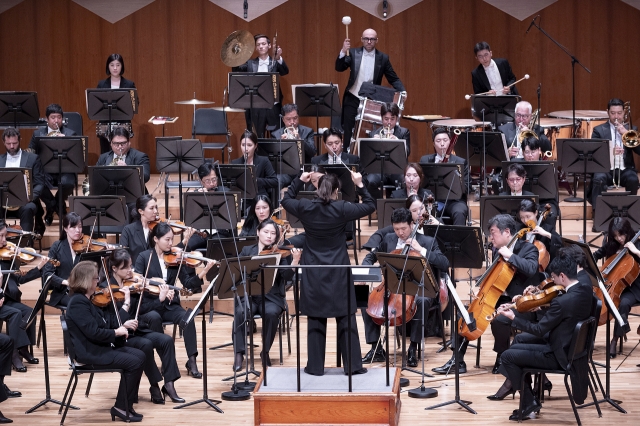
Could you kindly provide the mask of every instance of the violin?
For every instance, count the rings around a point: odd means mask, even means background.
[[[535,245],[539,252],[539,272],[544,272],[549,264],[550,259],[550,255],[546,247],[542,242],[535,239],[535,234],[529,234],[526,240],[531,243]],[[542,221],[546,219],[551,213],[551,205],[547,203],[544,207],[545,211],[540,214],[536,224],[534,223],[533,229],[540,225]]]
[[[22,230],[21,226],[17,225],[12,225],[11,227],[7,227],[7,238],[14,238],[23,235],[31,235],[36,239],[42,238],[41,237],[41,235],[33,232],[29,232]]]
[[[146,278],[141,274],[134,272],[131,278],[125,279],[122,284],[129,284],[132,291],[139,293],[143,291],[148,291],[150,294],[159,295],[160,291],[159,286],[165,284],[159,281],[155,281],[152,279]],[[183,296],[188,296],[192,295],[192,291],[188,289],[170,285],[167,285],[169,289],[179,292]]]
[[[188,252],[184,252],[184,250],[178,247],[172,247],[171,250],[163,255],[163,259],[167,267],[180,265],[180,264],[194,268],[200,266],[204,261],[218,263],[218,261],[204,257],[200,252],[196,251]]]
[[[170,220],[163,219],[158,216],[155,221],[150,221],[148,224],[149,229],[153,230],[158,223],[164,222],[170,225],[172,232],[176,235],[180,235],[186,230],[192,229],[194,233],[202,237],[202,238],[206,238],[208,234],[204,231],[201,231],[191,227],[186,226],[184,222],[180,221]]]
[[[35,260],[36,257],[41,258],[46,258],[49,263],[56,267],[60,267],[60,263],[58,260],[49,258],[41,254],[37,253],[35,249],[27,247],[28,248],[22,248],[18,247],[13,243],[7,242],[6,246],[0,249],[0,259],[5,260],[11,260],[16,257],[25,263],[29,263]]]
[[[291,250],[295,247],[292,245],[280,245],[274,244],[270,246],[266,246],[263,250],[259,252],[259,255],[265,255],[280,254],[284,257],[291,255]]]
[[[519,313],[532,312],[538,308],[549,304],[557,296],[564,293],[566,289],[562,286],[553,284],[553,279],[549,278],[541,282],[539,286],[535,287],[533,291],[525,292],[526,294],[520,295],[515,297],[515,302],[506,306],[510,309],[515,308]],[[486,320],[490,322],[497,316],[497,309],[493,314],[486,317]]]
[[[111,244],[107,242],[107,239],[100,238],[96,239],[91,239],[88,235],[84,235],[81,239],[73,242],[72,247],[75,253],[81,253],[89,251],[92,252],[106,250],[110,250],[120,248],[124,248],[124,246],[117,244]]]
[[[112,301],[112,295],[116,303],[120,303],[125,300],[125,296],[120,290],[120,286],[117,284],[110,284],[111,290],[104,288],[98,288],[94,293],[91,298],[93,304],[98,307],[103,308],[109,305]]]

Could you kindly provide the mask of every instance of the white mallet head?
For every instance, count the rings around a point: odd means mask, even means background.
[[[524,77],[525,79],[529,79],[530,76],[527,74],[525,74]]]
[[[467,94],[466,96],[465,94],[465,99],[468,100],[472,97],[471,96]]]
[[[342,23],[345,25],[349,25],[351,22],[351,18],[348,16],[344,16],[342,19]]]

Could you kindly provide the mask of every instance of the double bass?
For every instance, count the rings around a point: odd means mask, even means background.
[[[505,292],[516,272],[515,267],[508,263],[501,255],[497,255],[491,265],[477,281],[476,286],[480,286],[480,290],[469,306],[468,311],[476,320],[476,330],[471,331],[462,318],[458,323],[458,333],[470,341],[478,339],[484,332],[491,322],[486,318],[491,318],[496,309],[496,305],[501,295]],[[532,230],[536,222],[529,222],[526,227],[517,232],[507,246],[512,251],[518,239],[524,237],[526,233]]]

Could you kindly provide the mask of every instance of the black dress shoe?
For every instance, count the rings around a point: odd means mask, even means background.
[[[264,355],[262,351],[260,353],[260,357],[261,361],[266,361],[266,365],[269,366],[271,366],[272,365],[269,354]],[[266,359],[263,358],[266,356]]]
[[[169,396],[170,400],[174,403],[184,403],[185,401],[184,399],[179,397],[174,390],[174,395],[173,397],[169,391],[168,391],[164,385],[163,386],[161,390],[162,392],[163,398],[163,400],[165,396]]]
[[[523,420],[527,420],[530,418],[529,415],[534,412],[539,411],[541,407],[540,403],[534,399],[533,403],[525,408],[520,413],[517,409],[509,418],[509,420],[516,421]]]
[[[511,395],[513,400],[515,397],[515,390],[511,388],[510,382],[508,388],[503,384],[499,390],[493,395],[487,396],[488,400],[496,401],[503,400],[506,396]]]
[[[28,364],[39,364],[39,359],[32,356],[28,351],[21,349],[18,352],[20,356],[26,360]]]
[[[113,406],[110,410],[112,421],[116,421],[115,420],[116,417],[123,421],[128,422],[141,422],[143,417],[140,415],[137,416],[130,412],[128,417],[124,414],[114,407]]]
[[[12,364],[12,369],[17,372],[22,373],[26,373],[27,371],[27,367],[23,365],[22,367],[16,367],[16,366]]]
[[[11,391],[5,383],[4,385],[5,393],[6,393],[8,398],[15,398],[20,397],[22,396],[21,392],[17,391]]]
[[[408,350],[407,359],[407,366],[412,367],[417,367],[418,363],[418,361],[417,348],[411,348],[411,346]]]
[[[384,350],[385,349],[380,348],[379,347],[377,351],[373,348],[361,359],[363,364],[375,362],[385,362],[386,360],[386,354]]]
[[[155,386],[151,386],[149,389],[150,393],[151,402],[155,404],[159,404],[163,405],[165,404],[165,400],[164,396],[161,392],[159,387]]]
[[[186,366],[188,376],[189,376],[193,377],[197,379],[201,379],[202,377],[202,373],[195,370],[195,371],[191,369],[189,365],[189,360],[185,365],[185,368]]]
[[[11,423],[14,421],[10,419],[5,417],[2,413],[1,411],[0,414],[0,423],[6,424],[7,423]]]
[[[136,412],[132,406],[129,410],[130,415],[137,417],[143,418],[144,417],[143,415]]]
[[[46,215],[44,217],[44,222],[46,225],[47,226],[51,226],[53,219],[53,210],[51,211],[47,211]]]
[[[432,371],[438,374],[448,374],[453,373],[455,372],[454,365],[454,361],[455,360],[451,359],[446,363],[440,367],[433,368]],[[459,364],[459,372],[460,374],[465,373],[467,372],[466,365],[465,361],[460,361]]]
[[[363,368],[365,367],[362,368],[354,371],[352,371],[352,375],[356,375],[365,374],[368,372],[367,368]],[[345,375],[348,375],[347,371],[346,373],[345,371]]]
[[[233,367],[234,371],[236,371],[237,372],[242,370],[242,366],[244,361],[244,354],[240,353],[236,353]]]

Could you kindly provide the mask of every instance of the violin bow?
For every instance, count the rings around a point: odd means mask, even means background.
[[[97,214],[92,225],[91,231],[89,236],[89,240],[87,244],[87,249],[86,247],[85,253],[88,253],[91,245],[92,238],[95,228],[98,216]]]
[[[143,281],[142,285],[142,289],[140,294],[139,301],[136,311],[136,314],[134,319],[137,321],[138,319],[139,313],[141,306],[142,300],[144,296],[144,289],[146,285],[147,280],[147,276],[149,271],[151,260],[153,256],[153,252],[152,252],[148,261]]]
[[[114,310],[119,326],[122,326],[122,322],[120,317],[118,308],[111,288],[110,277],[108,270],[106,266],[106,262],[105,257],[101,257],[101,264],[102,264],[105,275],[105,279],[107,283],[107,287],[110,294],[112,303],[114,308]]]

